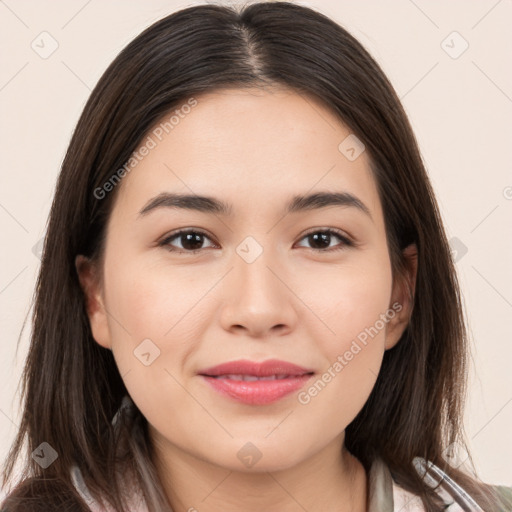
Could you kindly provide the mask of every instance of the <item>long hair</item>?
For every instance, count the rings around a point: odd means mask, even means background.
[[[361,44],[337,23],[313,9],[286,2],[261,2],[238,7],[205,4],[182,9],[151,25],[122,50],[100,78],[81,114],[63,162],[50,213],[35,294],[31,341],[22,379],[23,412],[20,428],[5,463],[4,486],[12,480],[15,464],[22,456],[25,441],[28,449],[20,481],[9,499],[13,512],[18,504],[47,492],[46,504],[55,501],[55,488],[62,500],[73,491],[69,468],[77,463],[93,496],[106,498],[118,511],[126,511],[116,473],[122,463],[133,469],[152,512],[169,508],[153,460],[146,420],[137,408],[124,416],[117,431],[111,421],[127,392],[111,351],[101,348],[93,339],[74,262],[79,253],[97,261],[103,253],[106,226],[119,186],[103,196],[97,192],[122,168],[156,122],[196,95],[228,87],[270,87],[277,84],[320,99],[365,145],[383,209],[394,280],[404,276],[405,266],[402,249],[414,242],[418,250],[417,281],[411,320],[398,344],[386,352],[377,382],[362,410],[346,429],[346,446],[368,469],[378,456],[388,465],[394,478],[404,488],[420,496],[428,512],[441,510],[435,495],[415,471],[412,460],[420,456],[437,465],[475,497],[485,511],[494,509],[499,502],[491,487],[454,466],[444,454],[453,442],[467,450],[462,421],[466,387],[468,348],[463,309],[456,274],[436,201],[412,129],[397,95],[382,70]],[[44,470],[29,454],[44,441],[58,453],[58,458]]]

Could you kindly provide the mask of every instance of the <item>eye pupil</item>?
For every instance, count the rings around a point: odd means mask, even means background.
[[[329,247],[330,243],[330,236],[332,236],[328,233],[316,233],[309,235],[310,239],[314,241],[313,245],[319,241],[320,241],[320,247],[314,247],[317,248],[322,248]]]
[[[203,243],[203,235],[199,233],[187,233],[181,235],[181,239],[183,248],[189,250],[195,250],[200,249]],[[197,246],[193,245],[197,243]]]

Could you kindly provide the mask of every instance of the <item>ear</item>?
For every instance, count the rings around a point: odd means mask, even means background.
[[[399,341],[409,322],[413,310],[416,284],[417,270],[417,248],[415,244],[411,244],[403,250],[405,262],[405,275],[398,276],[394,279],[390,306],[396,313],[394,317],[389,320],[386,329],[386,335],[385,346],[386,350],[395,346]]]
[[[99,273],[96,265],[83,255],[78,255],[75,259],[75,266],[84,295],[86,305],[86,309],[93,337],[97,343],[107,349],[111,349],[110,332],[108,326],[108,320],[103,297]]]

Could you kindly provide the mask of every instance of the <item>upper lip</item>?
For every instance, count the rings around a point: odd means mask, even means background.
[[[263,377],[275,375],[300,376],[305,374],[314,373],[313,370],[307,369],[298,365],[285,361],[274,359],[271,359],[260,362],[245,360],[239,360],[227,362],[198,371],[200,375],[210,376],[231,375],[250,375],[258,377]]]

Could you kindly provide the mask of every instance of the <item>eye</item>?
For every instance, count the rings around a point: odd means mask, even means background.
[[[194,254],[199,252],[204,249],[203,244],[205,239],[210,240],[212,239],[202,231],[194,229],[184,229],[171,234],[162,240],[158,245],[164,247],[172,252]],[[318,252],[329,252],[342,250],[346,247],[351,247],[355,245],[349,238],[340,231],[330,228],[328,229],[311,231],[301,238],[301,240],[307,240],[313,244],[312,250]],[[331,247],[331,242],[337,238],[341,243]],[[172,242],[177,240],[181,246],[175,247]],[[209,247],[217,247],[215,243]],[[314,247],[315,244],[320,247]]]
[[[187,230],[181,230],[167,237],[158,244],[160,246],[164,246],[169,250],[173,252],[186,253],[191,253],[193,254],[202,250],[202,245],[205,238],[211,240],[203,231],[189,229]],[[176,239],[181,243],[181,247],[176,248],[170,243]]]
[[[329,229],[312,231],[305,235],[301,240],[307,239],[311,243],[314,245],[318,245],[320,247],[312,247],[313,250],[317,252],[329,252],[343,250],[346,246],[350,247],[354,245],[352,241],[340,231],[331,228]],[[341,241],[341,244],[331,247],[331,243],[334,237]]]

